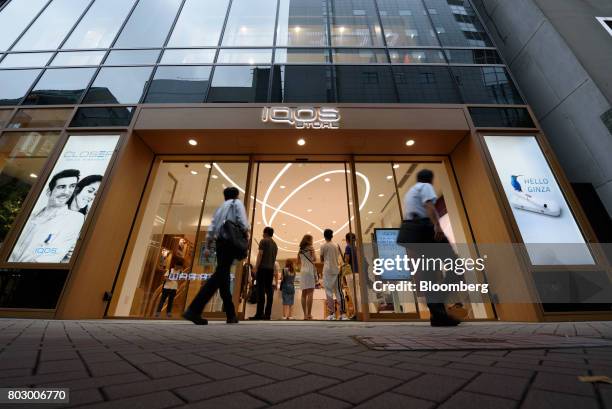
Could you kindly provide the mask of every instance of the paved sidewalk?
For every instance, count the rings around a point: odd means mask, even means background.
[[[0,387],[47,386],[71,388],[71,405],[95,408],[215,408],[232,409],[281,408],[334,409],[339,408],[382,409],[476,408],[481,409],[532,408],[579,409],[612,408],[612,385],[581,383],[576,377],[580,375],[612,375],[612,346],[590,347],[523,349],[502,349],[391,351],[373,350],[356,341],[357,337],[387,338],[395,340],[426,339],[431,343],[438,339],[448,348],[448,339],[471,338],[490,339],[543,337],[559,340],[561,345],[572,339],[612,341],[612,322],[539,324],[489,323],[468,323],[456,328],[433,328],[421,323],[294,322],[244,323],[232,326],[217,322],[202,328],[183,322],[139,321],[61,321],[0,319]]]

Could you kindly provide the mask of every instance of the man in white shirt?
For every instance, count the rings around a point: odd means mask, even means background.
[[[321,260],[324,264],[323,269],[323,283],[326,294],[328,314],[326,320],[336,320],[335,309],[334,292],[340,305],[341,320],[348,320],[346,313],[346,305],[343,293],[339,267],[340,252],[339,247],[332,242],[333,232],[330,228],[324,231],[325,244],[323,244],[320,250],[321,256]]]
[[[72,251],[78,239],[84,220],[84,215],[77,211],[73,211],[68,208],[67,203],[72,196],[80,177],[80,171],[73,169],[69,169],[59,172],[51,178],[48,187],[48,201],[46,207],[32,215],[26,224],[9,258],[9,262],[34,263],[53,263],[68,262]]]

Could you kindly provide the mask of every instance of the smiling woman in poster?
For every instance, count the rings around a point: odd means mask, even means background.
[[[95,198],[103,177],[100,175],[90,175],[85,177],[78,182],[71,198],[69,199],[68,204],[69,209],[79,212],[86,216],[90,209],[91,205]]]
[[[74,246],[77,240],[84,221],[84,215],[78,211],[69,210],[68,202],[73,195],[79,181],[80,171],[75,169],[66,169],[55,174],[48,183],[47,198],[47,203],[41,210],[32,215],[26,224],[18,241],[9,259],[10,262],[53,263],[58,263],[62,261]]]

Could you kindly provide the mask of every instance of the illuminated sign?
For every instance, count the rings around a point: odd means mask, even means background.
[[[264,107],[262,111],[262,122],[282,123],[287,124],[297,129],[339,129],[341,116],[337,108],[322,107],[320,108],[309,107],[301,108],[279,107]]]

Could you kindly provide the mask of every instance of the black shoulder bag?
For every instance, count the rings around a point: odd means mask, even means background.
[[[248,242],[246,232],[243,227],[235,221],[231,220],[226,216],[226,218],[221,227],[219,235],[220,238],[232,246],[235,252],[236,259],[241,260],[247,257]],[[237,220],[235,204],[235,198],[231,205],[231,211],[233,212],[234,220]]]

